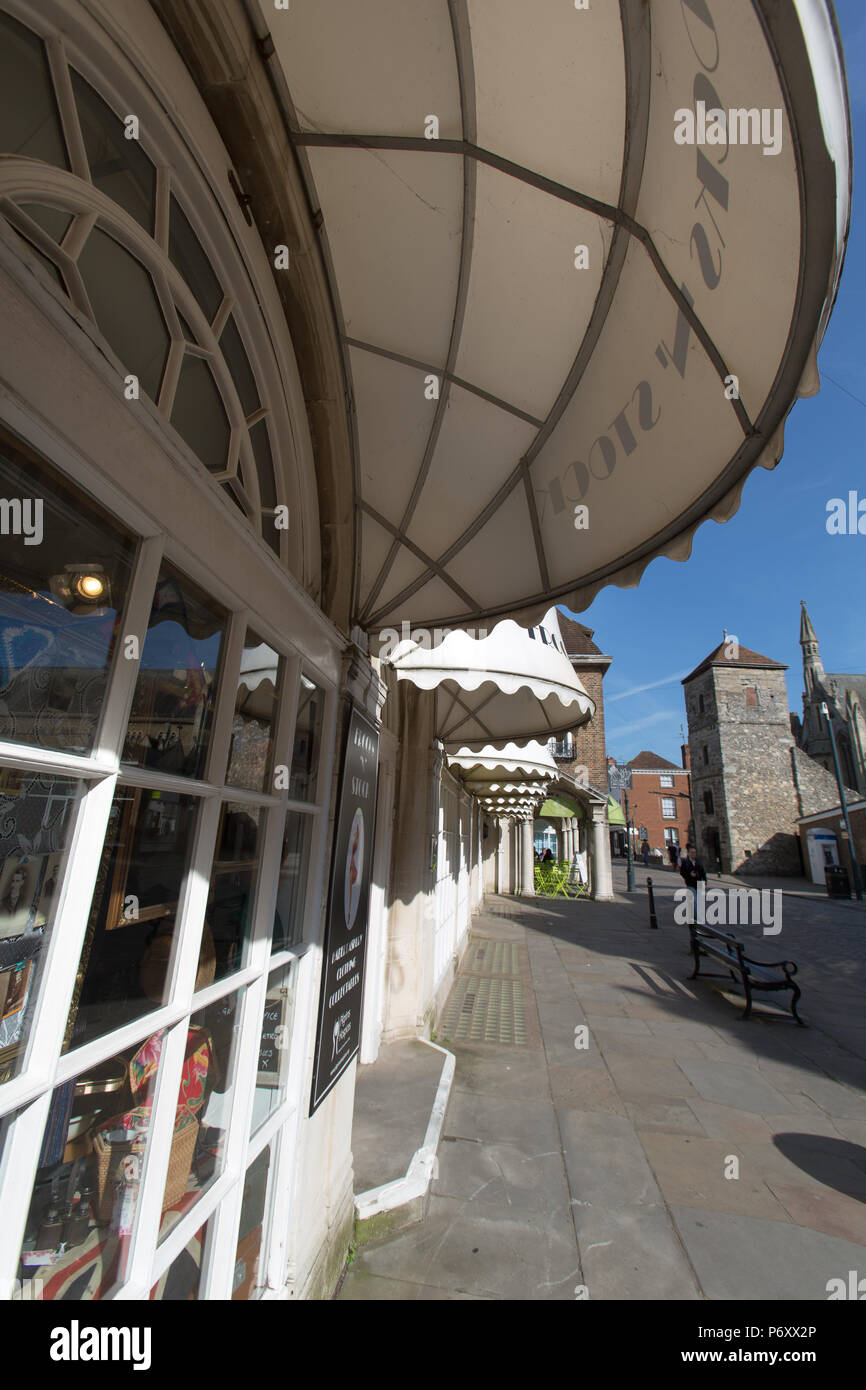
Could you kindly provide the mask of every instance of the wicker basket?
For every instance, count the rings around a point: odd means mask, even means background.
[[[97,1130],[93,1137],[93,1151],[96,1157],[96,1216],[99,1224],[109,1224],[115,1203],[116,1185],[121,1179],[123,1160],[130,1155],[143,1156],[147,1140],[146,1134],[132,1141],[108,1142],[105,1130]],[[200,1124],[194,1115],[188,1113],[177,1121],[172,1142],[162,1207],[163,1211],[180,1200],[186,1191]]]

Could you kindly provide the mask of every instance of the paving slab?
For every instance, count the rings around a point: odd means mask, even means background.
[[[626,1115],[626,1105],[606,1068],[581,1068],[579,1064],[572,1062],[564,1065],[551,1064],[548,1073],[553,1103],[557,1110],[572,1109],[598,1113]]]
[[[703,1099],[729,1105],[758,1114],[765,1111],[777,1113],[795,1113],[798,1107],[794,1099],[777,1089],[754,1068],[744,1065],[740,1059],[736,1064],[706,1059],[684,1059],[680,1064],[684,1073]]]
[[[827,1299],[827,1282],[835,1277],[847,1280],[848,1270],[864,1268],[864,1246],[797,1225],[685,1207],[674,1207],[671,1214],[706,1298],[713,1300],[782,1301]]]
[[[641,1141],[665,1200],[670,1205],[687,1206],[782,1221],[789,1221],[787,1213],[761,1176],[750,1168],[742,1152],[734,1146],[717,1140],[687,1135],[640,1132]],[[738,1172],[738,1177],[727,1177],[725,1172]],[[740,1168],[736,1169],[730,1159],[737,1159]]]
[[[573,1199],[585,1203],[613,1206],[619,1201],[632,1205],[660,1202],[661,1196],[641,1144],[630,1121],[624,1117],[568,1110],[559,1112],[566,1169]]]
[[[356,1194],[405,1176],[415,1152],[424,1144],[427,1126],[442,1072],[443,1058],[441,1053],[415,1039],[383,1045],[375,1064],[358,1067],[352,1135],[352,1147]]]
[[[700,1299],[700,1290],[670,1217],[662,1206],[644,1204],[637,1206],[573,1206],[573,1217],[581,1254],[584,1282],[590,1300],[602,1299],[659,1301]]]
[[[432,1196],[426,1221],[387,1243],[364,1250],[360,1258],[364,1272],[444,1288],[458,1288],[467,1293],[512,1301],[573,1300],[580,1273],[575,1235],[568,1206],[544,1212]]]

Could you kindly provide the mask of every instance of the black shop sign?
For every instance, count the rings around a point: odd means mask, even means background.
[[[324,962],[319,1006],[310,1114],[316,1110],[359,1050],[375,817],[379,738],[377,727],[354,706],[350,706],[331,868],[328,910],[324,946]]]

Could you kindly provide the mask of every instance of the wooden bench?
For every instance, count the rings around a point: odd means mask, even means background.
[[[800,1026],[806,1026],[797,1013],[797,1002],[801,994],[800,988],[793,978],[798,968],[796,964],[786,960],[775,962],[758,962],[746,956],[743,944],[735,939],[732,934],[719,931],[704,924],[690,923],[691,948],[695,964],[690,980],[700,975],[701,956],[705,956],[724,964],[732,979],[740,978],[746,998],[746,1007],[740,1018],[747,1019],[752,1015],[752,990],[773,991],[792,990],[791,1009],[794,1018]],[[702,978],[726,978],[721,974],[706,975]]]

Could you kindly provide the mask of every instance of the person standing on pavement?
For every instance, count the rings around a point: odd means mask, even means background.
[[[706,882],[707,877],[703,864],[697,857],[696,846],[690,842],[687,846],[687,852],[685,857],[680,859],[679,870],[686,886],[692,893],[694,913],[696,918],[697,906],[697,884],[701,881]]]
[[[648,865],[650,849],[649,843],[645,838],[641,844],[641,850],[644,866],[647,867]]]

